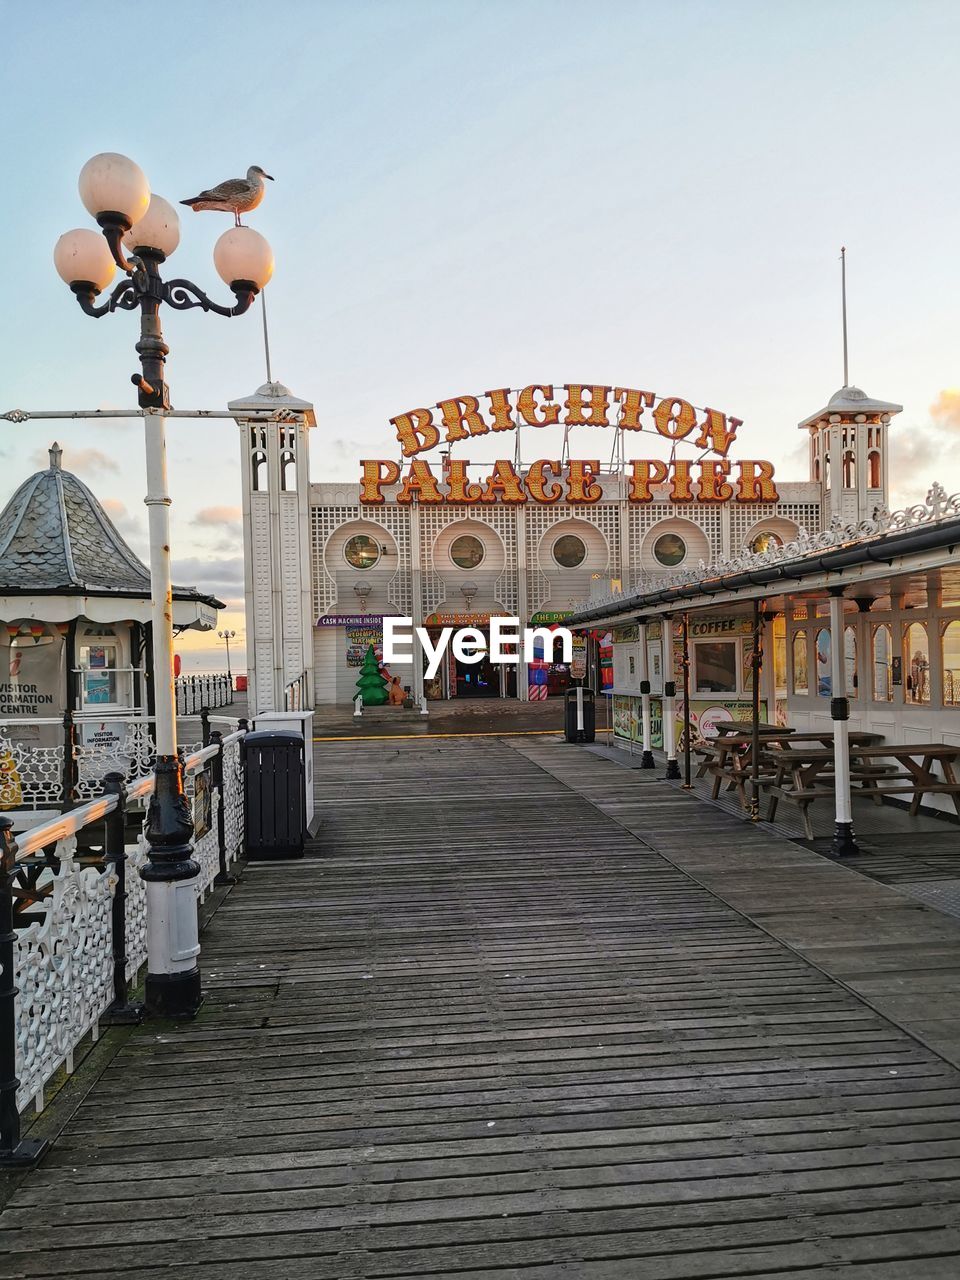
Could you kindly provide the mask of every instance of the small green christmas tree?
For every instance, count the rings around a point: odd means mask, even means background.
[[[367,706],[374,706],[385,705],[388,701],[387,682],[384,676],[380,672],[374,648],[371,644],[364,657],[356,687],[358,691],[362,696],[362,705]]]

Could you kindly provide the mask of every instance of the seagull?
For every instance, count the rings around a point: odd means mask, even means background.
[[[237,227],[241,225],[240,214],[254,209],[261,203],[264,192],[264,179],[275,180],[259,166],[250,166],[245,179],[229,179],[210,189],[200,192],[198,196],[180,201],[181,204],[189,206],[196,212],[210,210],[234,213]]]

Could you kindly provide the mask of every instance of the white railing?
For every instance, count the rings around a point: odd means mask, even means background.
[[[47,1084],[60,1067],[72,1072],[74,1051],[87,1034],[96,1040],[102,1019],[123,1020],[131,1012],[126,989],[135,982],[146,959],[147,911],[145,885],[138,873],[149,857],[144,822],[132,844],[125,839],[125,812],[133,806],[147,807],[154,785],[153,774],[145,774],[125,786],[117,775],[100,785],[105,794],[14,837],[10,817],[0,817],[0,972],[14,971],[14,985],[0,983],[0,1095],[0,1151],[14,1150],[19,1140],[19,1112],[32,1103],[41,1110]],[[244,826],[243,728],[222,738],[218,733],[183,760],[186,793],[200,822],[192,854],[201,867],[196,887],[201,902],[214,882],[231,882],[228,872],[242,850]],[[78,833],[103,823],[93,852],[78,852]]]
[[[0,719],[0,810],[21,809],[54,810],[94,798],[101,789],[101,781],[108,772],[121,772],[129,784],[151,774],[155,757],[154,718],[131,712],[114,712],[106,714],[70,713],[60,718]],[[180,717],[180,736],[188,750],[196,750],[208,737],[211,720],[232,730],[241,722],[229,717],[205,714]]]
[[[300,676],[286,684],[284,688],[284,711],[299,711],[307,709],[307,673],[303,672]]]
[[[232,705],[234,692],[232,675],[217,674],[215,675],[197,675],[177,677],[175,687],[177,714],[183,716],[198,714],[204,709],[211,710],[226,706]]]

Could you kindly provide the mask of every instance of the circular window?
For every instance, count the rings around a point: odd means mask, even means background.
[[[346,560],[354,569],[366,570],[375,566],[380,559],[381,551],[379,544],[368,535],[360,534],[350,538],[344,546],[344,555]]]
[[[586,556],[586,548],[584,542],[579,536],[572,534],[565,534],[556,540],[552,548],[553,557],[558,565],[565,568],[575,568],[583,562]]]
[[[783,546],[783,540],[779,535],[771,531],[761,531],[750,541],[750,550],[755,553],[759,554]]]
[[[686,555],[686,545],[682,538],[676,533],[666,533],[657,538],[653,550],[654,557],[662,566],[671,567],[679,565],[684,559]]]
[[[452,543],[450,549],[450,556],[454,564],[463,569],[471,569],[477,567],[484,560],[485,552],[483,544],[479,538],[473,535],[459,535]]]

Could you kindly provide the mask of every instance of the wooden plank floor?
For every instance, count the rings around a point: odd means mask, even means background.
[[[449,1276],[464,1280],[688,1280],[738,1276],[842,1277],[846,1280],[933,1280],[960,1275],[960,1074],[667,861],[572,785],[580,766],[613,796],[612,765],[573,747],[564,759],[571,786],[548,770],[547,747],[517,748],[499,739],[338,743],[318,750],[318,800],[326,817],[318,848],[302,862],[251,866],[204,935],[205,1009],[192,1026],[145,1026],[132,1034],[42,1167],[25,1179],[0,1222],[0,1276],[148,1276],[198,1280],[332,1280]],[[648,791],[651,830],[665,829],[657,792]]]

